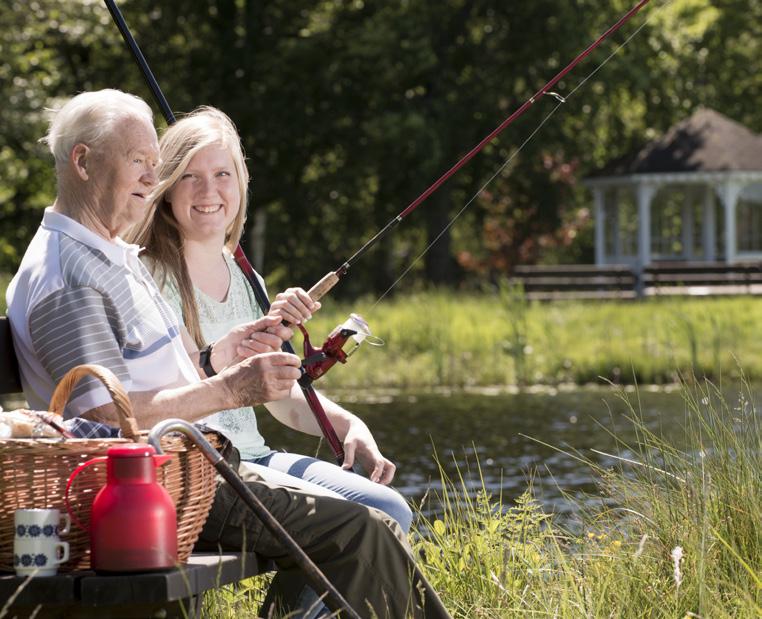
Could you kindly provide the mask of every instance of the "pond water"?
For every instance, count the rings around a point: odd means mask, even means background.
[[[410,499],[419,500],[427,491],[441,488],[439,468],[434,453],[449,476],[455,479],[460,471],[471,491],[481,490],[482,484],[476,465],[478,459],[484,486],[495,495],[502,493],[504,506],[525,491],[531,476],[535,493],[547,512],[568,518],[573,515],[575,502],[595,500],[596,487],[591,467],[560,451],[575,452],[605,466],[615,465],[617,461],[593,450],[628,458],[634,454],[619,446],[613,435],[631,444],[635,437],[634,425],[626,418],[633,413],[622,397],[628,398],[649,429],[670,439],[679,445],[684,434],[686,407],[681,391],[677,388],[655,390],[641,389],[627,393],[603,388],[577,388],[568,390],[546,390],[514,394],[397,394],[356,401],[351,397],[336,397],[345,407],[360,415],[373,431],[382,452],[398,466],[394,486]],[[292,431],[281,425],[264,411],[257,412],[261,429],[271,447],[315,455],[319,440]],[[741,397],[739,390],[729,390],[725,400],[734,407]],[[332,459],[325,445],[320,447],[320,457]]]
[[[383,453],[398,465],[394,486],[416,504],[428,492],[441,489],[439,462],[451,480],[462,475],[472,495],[484,486],[494,497],[502,494],[503,504],[507,506],[526,490],[531,478],[535,495],[546,511],[568,521],[573,517],[578,502],[600,501],[592,469],[574,457],[574,453],[605,466],[617,465],[618,460],[597,452],[628,458],[634,454],[616,441],[632,445],[636,437],[634,425],[628,418],[635,409],[648,429],[679,446],[683,440],[686,409],[683,393],[679,388],[641,389],[625,391],[599,387],[565,389],[533,389],[520,393],[469,393],[455,392],[378,394],[359,398],[353,394],[329,394],[364,419],[372,430]],[[331,462],[332,456],[325,444],[316,438],[289,430],[260,408],[257,412],[260,428],[272,448],[319,456]],[[731,388],[726,390],[725,401],[734,408],[739,406],[745,389]],[[0,402],[8,409],[22,406],[23,402],[9,400]],[[757,403],[762,391],[757,387],[751,399]]]

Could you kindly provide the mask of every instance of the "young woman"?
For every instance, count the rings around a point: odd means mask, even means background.
[[[231,250],[238,244],[246,217],[248,174],[239,137],[231,120],[218,109],[202,107],[170,126],[160,140],[161,162],[158,173],[159,181],[148,217],[131,236],[132,241],[145,248],[143,255],[165,297],[182,319],[200,351],[235,325],[263,315],[248,283],[232,257]],[[246,460],[266,479],[315,492],[326,492],[382,510],[394,518],[406,532],[412,521],[411,510],[403,498],[389,486],[396,467],[381,454],[367,426],[356,416],[324,397],[320,396],[326,412],[344,446],[346,458],[343,468],[308,456],[271,451],[258,430],[255,413],[251,407],[219,412],[203,421],[230,438]],[[319,436],[320,431],[299,388],[295,386],[289,398],[267,404],[268,411],[281,422],[297,430]],[[319,307],[301,288],[290,288],[276,296],[269,313],[295,324],[308,320]],[[270,350],[265,333],[250,343],[253,350]],[[357,460],[369,474],[369,479],[347,470]]]

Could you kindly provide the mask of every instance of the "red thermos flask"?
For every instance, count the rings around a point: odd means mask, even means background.
[[[108,448],[106,457],[95,458],[81,465],[73,472],[68,481],[66,503],[69,509],[68,492],[74,478],[85,466],[106,461],[107,483],[98,493],[92,505],[90,526],[91,562],[93,570],[108,572],[130,572],[160,570],[176,567],[177,559],[177,528],[175,507],[169,494],[156,478],[156,468],[167,462],[172,456],[156,454],[153,446],[140,444],[123,444]],[[69,508],[73,521],[78,521]]]

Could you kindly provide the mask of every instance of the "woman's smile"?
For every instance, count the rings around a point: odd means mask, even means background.
[[[215,205],[208,205],[210,206],[202,205],[194,205],[193,209],[201,213],[206,214],[211,214],[215,213],[219,211],[223,208],[222,204],[217,204]]]

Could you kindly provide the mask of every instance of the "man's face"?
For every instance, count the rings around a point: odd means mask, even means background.
[[[159,161],[159,150],[156,132],[152,124],[144,119],[130,118],[120,122],[110,136],[106,138],[94,155],[92,175],[99,213],[98,217],[111,236],[121,234],[134,224],[142,220],[149,206],[148,195],[156,183],[155,169]]]

